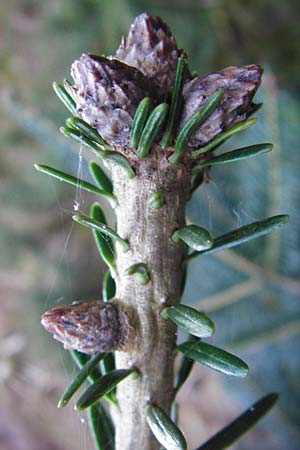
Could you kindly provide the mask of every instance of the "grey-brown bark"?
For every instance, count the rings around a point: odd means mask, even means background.
[[[119,205],[116,210],[119,234],[129,241],[130,249],[126,254],[117,244],[117,291],[116,296],[125,305],[133,311],[135,316],[135,338],[130,352],[116,352],[117,368],[137,367],[140,372],[140,377],[134,380],[130,378],[121,383],[118,388],[119,411],[116,416],[116,450],[156,450],[159,446],[147,424],[144,409],[147,402],[151,401],[169,412],[173,397],[173,354],[176,338],[176,329],[170,321],[163,320],[160,316],[161,309],[165,304],[173,305],[179,302],[181,292],[183,249],[182,244],[175,244],[171,239],[172,232],[185,224],[185,205],[188,198],[188,190],[190,182],[190,176],[183,165],[171,166],[161,152],[157,148],[148,159],[140,161],[137,176],[130,181],[125,178],[123,172],[117,167],[112,170],[114,191],[118,198]],[[125,276],[124,272],[131,265],[140,262],[146,263],[151,279],[147,285],[140,285],[134,275]],[[148,204],[148,199],[159,189],[163,191],[165,202],[161,209],[153,209]]]

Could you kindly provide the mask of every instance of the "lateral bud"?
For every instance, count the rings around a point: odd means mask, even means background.
[[[64,344],[64,349],[75,350],[83,353],[90,354],[101,352],[105,353],[117,350],[120,351],[126,351],[131,329],[128,315],[118,303],[116,299],[107,303],[100,301],[75,301],[71,305],[55,307],[49,311],[44,313],[41,321],[46,330],[53,334],[53,338]]]

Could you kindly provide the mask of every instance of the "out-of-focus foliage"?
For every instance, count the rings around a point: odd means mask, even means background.
[[[237,404],[232,417],[227,417],[223,424],[265,392],[277,390],[281,392],[280,403],[266,422],[263,450],[297,450],[300,446],[296,429],[300,402],[299,382],[299,277],[300,135],[299,76],[300,6],[298,1],[262,0],[185,0],[97,0],[2,0],[0,10],[0,118],[1,122],[0,191],[2,206],[0,221],[1,336],[1,420],[9,407],[11,420],[1,421],[7,436],[14,433],[8,422],[22,423],[26,420],[32,433],[22,435],[29,447],[21,447],[17,437],[3,448],[25,449],[56,448],[80,448],[83,441],[76,438],[77,426],[65,415],[64,426],[68,433],[58,432],[62,412],[54,414],[53,407],[65,382],[59,371],[61,365],[56,352],[49,352],[54,346],[38,325],[40,313],[64,298],[64,302],[84,298],[99,298],[102,268],[90,234],[70,224],[74,201],[80,202],[80,212],[87,213],[84,200],[89,195],[60,184],[34,172],[33,163],[49,164],[76,175],[79,169],[87,180],[86,159],[79,168],[78,148],[59,136],[58,128],[66,117],[66,112],[52,91],[52,81],[69,77],[70,64],[84,52],[112,54],[134,17],[143,11],[162,16],[171,27],[179,45],[187,50],[192,69],[204,74],[226,66],[259,63],[266,68],[265,81],[257,99],[264,102],[257,125],[235,139],[236,147],[262,142],[273,142],[275,146],[273,153],[247,161],[212,169],[210,182],[201,188],[189,206],[190,220],[207,228],[216,235],[255,220],[279,213],[291,213],[291,222],[279,232],[230,251],[193,260],[185,300],[210,313],[217,324],[219,341],[212,341],[227,348],[236,347],[241,356],[249,362],[251,373],[247,381],[227,383],[223,392],[227,402],[221,403],[224,417]],[[244,440],[235,448],[246,450],[254,448],[253,441]],[[38,378],[41,382],[36,389],[31,388]],[[42,403],[45,423],[39,413]],[[50,370],[58,377],[47,376]],[[204,429],[203,440],[209,436]]]

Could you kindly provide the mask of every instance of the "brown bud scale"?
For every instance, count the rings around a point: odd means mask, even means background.
[[[203,146],[209,142],[220,133],[240,122],[246,119],[251,110],[251,102],[260,84],[263,70],[260,66],[253,64],[239,68],[231,66],[217,72],[211,73],[204,77],[198,77],[186,83],[183,90],[184,104],[180,124],[180,129],[192,114],[202,108],[209,98],[217,91],[224,91],[224,95],[220,104],[205,122],[192,136],[189,143],[193,147],[199,147]]]
[[[119,305],[112,303],[105,303],[101,301],[95,301],[81,302],[75,301],[71,305],[55,307],[42,315],[42,323],[46,330],[53,334],[53,337],[64,344],[64,348],[77,350],[83,353],[90,354],[101,352],[109,352],[117,349],[120,350],[128,339],[129,333],[129,324],[127,316],[123,311]]]
[[[176,42],[167,24],[159,17],[153,16],[143,13],[137,17],[132,25],[127,38],[123,37],[122,42],[115,55],[115,58],[137,68],[146,76],[152,80],[159,95],[163,97],[170,92],[173,86],[178,58],[180,55]]]
[[[71,73],[75,83],[73,90],[77,108],[78,115],[93,127],[97,129],[99,133],[106,142],[114,146],[124,147],[128,145],[130,138],[130,133],[133,117],[138,105],[143,98],[147,96],[151,97],[155,104],[155,97],[152,82],[143,75],[140,71],[135,68],[115,59],[109,59],[99,56],[88,54],[84,54],[72,64]]]

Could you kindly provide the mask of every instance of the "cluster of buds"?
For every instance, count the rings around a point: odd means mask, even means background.
[[[74,82],[73,90],[79,116],[96,129],[105,141],[119,150],[129,145],[131,128],[136,109],[143,98],[150,97],[152,101],[152,106],[162,102],[170,102],[179,57],[186,54],[178,48],[172,33],[161,18],[149,16],[145,13],[136,18],[127,37],[123,37],[122,42],[115,55],[107,58],[85,53],[73,63],[71,72]],[[182,127],[193,113],[201,108],[215,92],[221,91],[225,94],[213,113],[193,135],[189,143],[190,147],[194,148],[207,144],[221,132],[244,120],[252,110],[252,99],[261,82],[262,70],[258,65],[250,65],[239,68],[231,67],[203,76],[193,77],[187,68],[183,93],[182,110],[177,122],[178,130]]]

